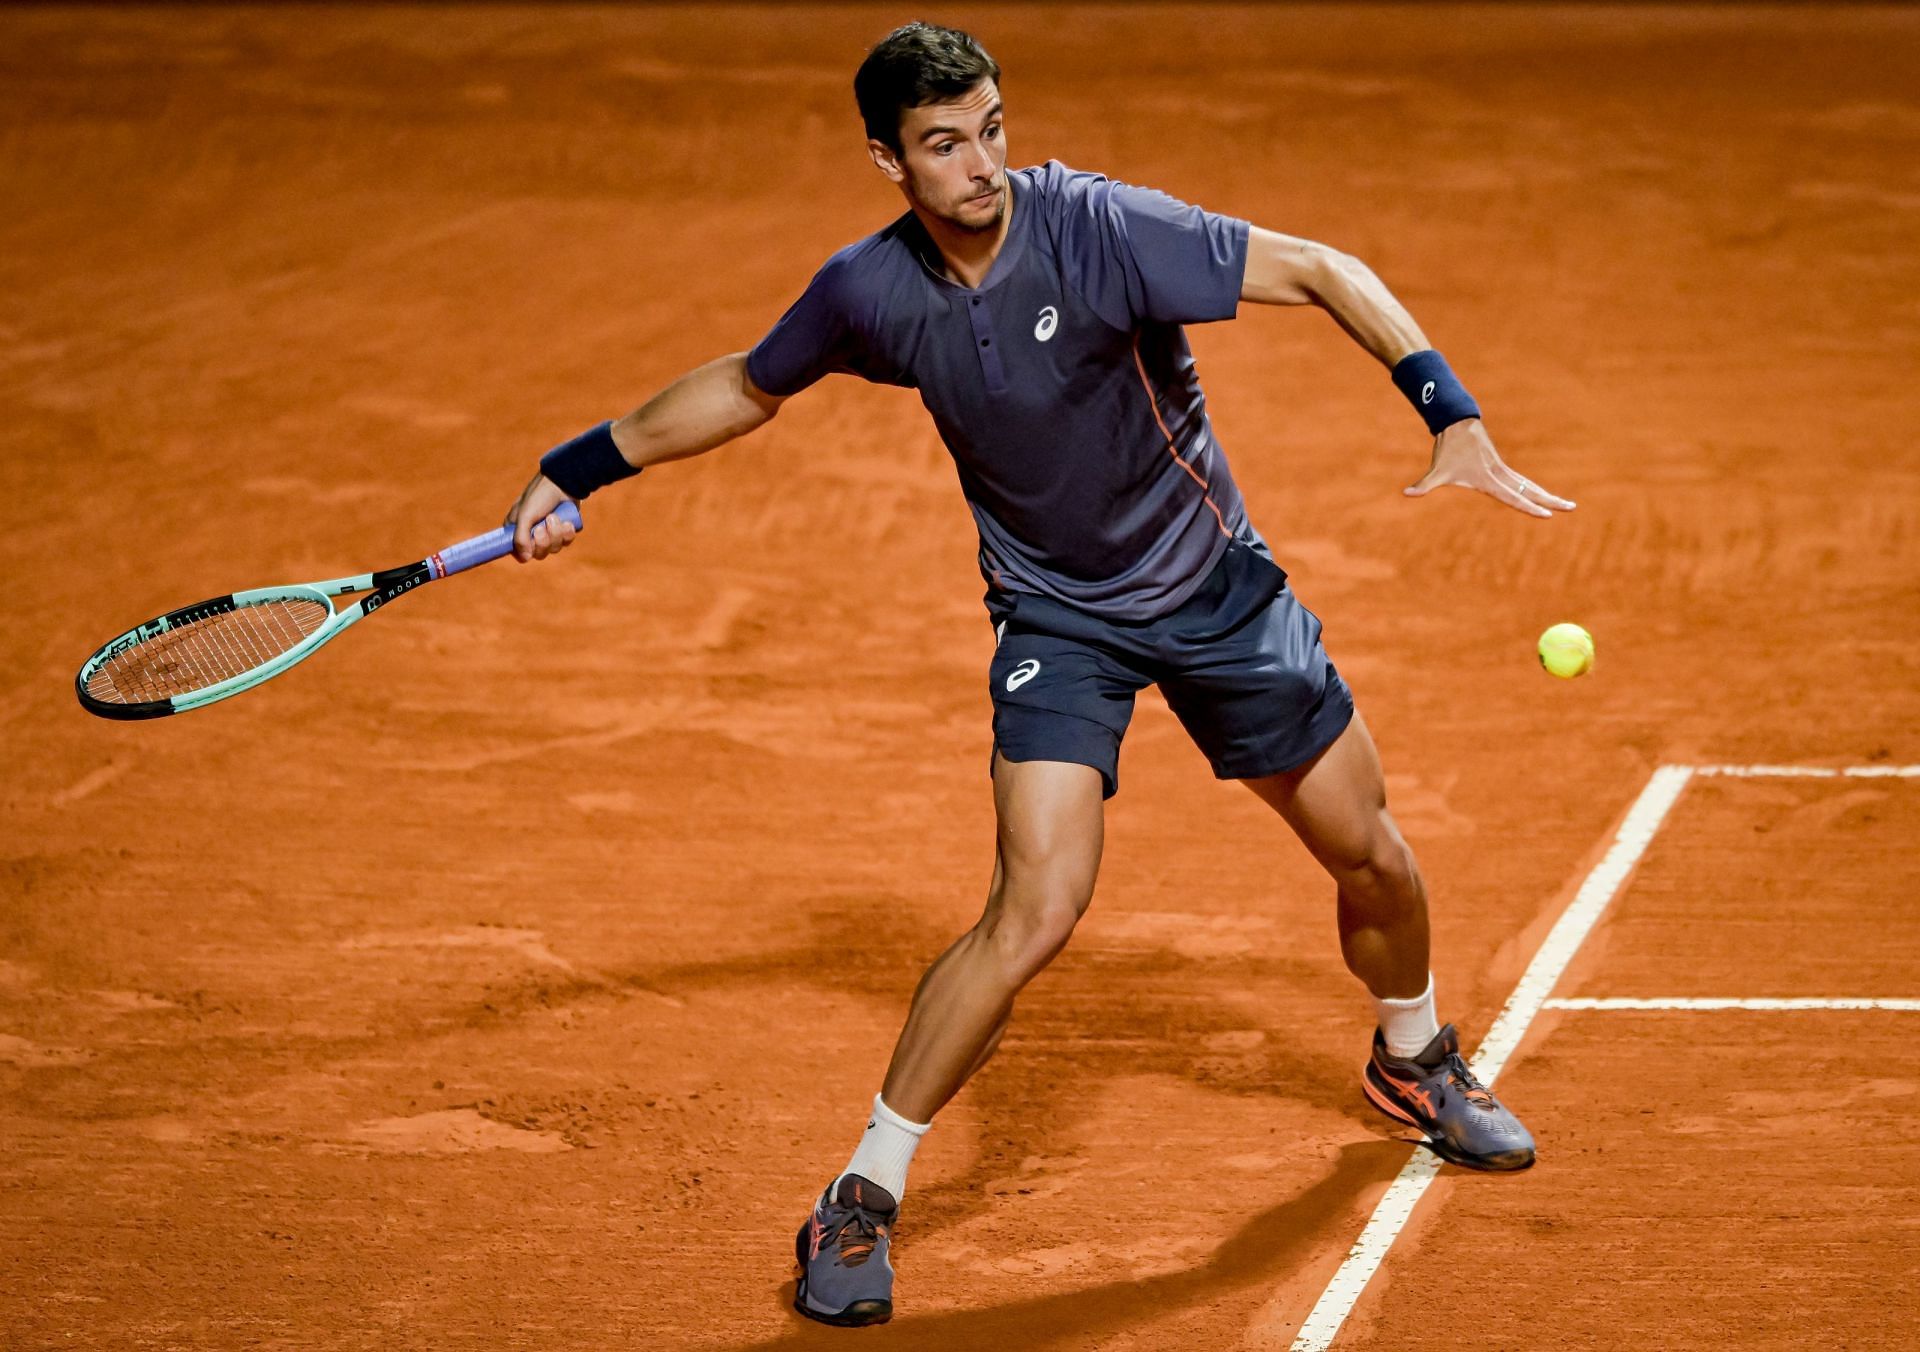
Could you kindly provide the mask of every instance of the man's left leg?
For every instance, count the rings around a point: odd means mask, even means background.
[[[1488,1170],[1519,1170],[1534,1162],[1534,1143],[1524,1127],[1467,1070],[1453,1025],[1440,1027],[1434,1014],[1426,891],[1416,861],[1388,811],[1381,765],[1370,735],[1357,712],[1344,731],[1312,761],[1287,773],[1242,781],[1281,815],[1336,883],[1339,939],[1346,965],[1374,996],[1379,1023],[1362,1085],[1379,1110],[1421,1128],[1439,1155],[1457,1164]]]

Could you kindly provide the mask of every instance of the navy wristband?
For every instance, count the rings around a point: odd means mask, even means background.
[[[1481,417],[1479,406],[1454,375],[1444,357],[1436,350],[1429,349],[1405,356],[1393,367],[1391,376],[1394,383],[1422,416],[1431,432],[1436,435],[1460,420]]]
[[[628,463],[618,450],[613,438],[610,422],[604,422],[547,452],[540,461],[541,472],[573,500],[583,500],[598,488],[637,475],[641,469]]]

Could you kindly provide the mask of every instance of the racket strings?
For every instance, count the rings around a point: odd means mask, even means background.
[[[319,629],[334,612],[325,602],[308,598],[280,598],[201,614],[107,659],[87,680],[88,695],[103,703],[135,704],[164,700],[206,689],[255,669],[294,648]]]

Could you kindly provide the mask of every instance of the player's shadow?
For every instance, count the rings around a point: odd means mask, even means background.
[[[1005,1047],[965,1091],[984,1125],[972,1159],[958,1174],[916,1192],[911,1235],[938,1235],[978,1215],[993,1203],[988,1191],[997,1181],[1014,1186],[1042,1181],[1054,1160],[1073,1158],[1100,1085],[1145,1074],[1187,1081],[1211,1093],[1281,1102],[1340,1115],[1371,1131],[1385,1124],[1358,1094],[1359,1051],[1349,1058],[1312,1050],[1280,1025],[1260,1030],[1237,992],[1263,989],[1313,992],[1331,1006],[1352,998],[1344,973],[1280,954],[1249,952],[1195,958],[1160,948],[1071,948],[1022,997]],[[515,989],[489,991],[486,1020],[511,1022],[528,1011],[640,993],[677,998],[708,992],[746,1001],[762,986],[811,988],[892,1000],[904,1013],[915,978],[952,935],[885,895],[824,897],[807,909],[809,934],[802,941],[719,959],[602,969],[590,980],[535,977]],[[846,1054],[841,1027],[816,1030],[813,1053],[830,1061]],[[1207,1049],[1223,1034],[1230,1040],[1225,1051]]]
[[[1331,1172],[1305,1192],[1252,1218],[1195,1268],[1134,1280],[1117,1280],[1076,1291],[1034,1297],[992,1307],[919,1315],[910,1312],[863,1336],[863,1343],[901,1349],[948,1349],[959,1347],[1043,1348],[1068,1339],[1076,1346],[1147,1326],[1172,1314],[1250,1286],[1272,1284],[1324,1243],[1331,1223],[1352,1207],[1365,1187],[1387,1180],[1404,1163],[1404,1148],[1384,1140],[1344,1145]],[[794,1286],[790,1280],[779,1289],[780,1305],[794,1327],[772,1339],[741,1345],[737,1352],[774,1352],[845,1344],[848,1333],[806,1321],[791,1309]],[[992,1280],[982,1275],[981,1293],[993,1290]],[[1168,1198],[1169,1210],[1178,1213],[1178,1198]]]
[[[988,1185],[1010,1177],[1033,1183],[1021,1161],[1074,1156],[1101,1085],[1141,1075],[1162,1075],[1225,1096],[1268,1100],[1341,1116],[1370,1131],[1387,1125],[1358,1092],[1362,1044],[1347,1058],[1315,1050],[1280,1026],[1253,1030],[1247,1004],[1234,993],[1251,990],[1322,991],[1329,1007],[1352,1001],[1351,979],[1325,965],[1257,951],[1188,959],[1160,946],[1131,950],[1071,946],[1021,998],[1003,1050],[965,1090],[984,1127],[974,1157],[959,1175],[916,1191],[910,1231],[918,1237],[942,1233],[989,1207]],[[724,991],[743,999],[761,982],[873,994],[883,988],[904,1014],[913,979],[952,936],[883,896],[850,907],[842,896],[808,908],[809,941],[727,960],[625,973],[624,979],[665,992]],[[846,1054],[830,1028],[817,1034],[816,1054],[832,1059]],[[1207,1050],[1219,1035],[1241,1039],[1224,1052]]]

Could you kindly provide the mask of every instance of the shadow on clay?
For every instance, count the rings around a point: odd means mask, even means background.
[[[863,1335],[863,1343],[902,1349],[970,1347],[1044,1348],[1070,1339],[1076,1347],[1125,1330],[1138,1330],[1176,1311],[1198,1305],[1245,1287],[1273,1282],[1322,1243],[1326,1227],[1352,1207],[1365,1187],[1388,1180],[1404,1161],[1404,1148],[1383,1141],[1346,1144],[1331,1171],[1305,1192],[1252,1218],[1196,1268],[1134,1280],[1117,1280],[1074,1292],[1035,1297],[987,1308],[900,1317]],[[846,1342],[848,1332],[810,1323],[791,1311],[794,1284],[789,1280],[778,1289],[780,1304],[795,1326],[776,1338],[742,1345],[737,1352],[780,1352]]]
[[[1215,958],[1183,957],[1158,948],[1069,952],[1022,994],[1002,1050],[962,1092],[983,1121],[978,1149],[964,1173],[915,1194],[914,1232],[936,1235],[983,1212],[991,1204],[986,1185],[1020,1172],[1021,1160],[1071,1158],[1102,1085],[1149,1074],[1186,1080],[1214,1093],[1304,1104],[1376,1130],[1384,1123],[1358,1092],[1364,1045],[1345,1058],[1308,1053],[1277,1029],[1250,1028],[1246,1005],[1195,993],[1202,980],[1231,991],[1327,988],[1325,1000],[1337,1005],[1345,978],[1287,958],[1245,953]],[[645,989],[679,995],[704,990],[737,990],[763,981],[862,992],[878,1000],[874,985],[899,986],[897,1004],[904,1018],[913,978],[953,937],[888,905],[848,908],[843,897],[812,912],[813,943],[724,961],[646,970]],[[837,1163],[843,1142],[835,1137],[821,1168]],[[1190,970],[1196,981],[1168,981]]]

